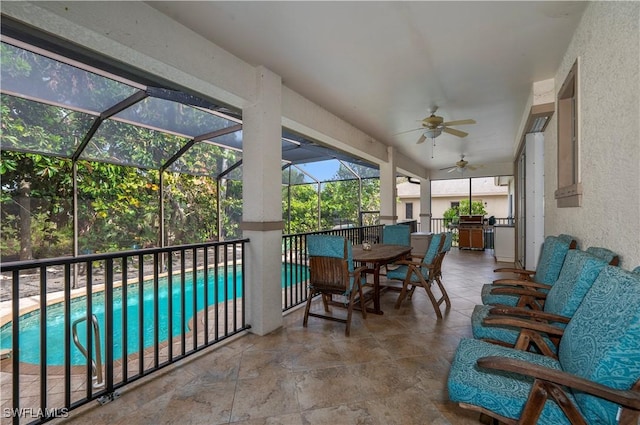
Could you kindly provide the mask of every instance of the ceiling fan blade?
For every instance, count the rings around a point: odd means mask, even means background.
[[[454,135],[458,137],[465,137],[469,134],[468,133],[455,129],[447,128],[449,127],[445,127],[441,130],[444,132]]]
[[[423,143],[426,139],[426,138],[424,134],[418,139],[417,144],[419,144]]]
[[[467,119],[463,120],[460,120],[445,122],[441,125],[447,126],[454,125],[461,125],[476,124],[476,121],[472,119]]]
[[[459,167],[454,167],[450,168],[447,172],[450,173],[455,171],[459,169]]]
[[[395,133],[394,136],[408,133],[419,130],[423,130],[425,128],[421,127],[419,128],[417,128],[400,132],[399,133]]]
[[[450,166],[448,167],[447,167],[439,169],[440,171],[451,170],[452,170],[458,167],[454,166]]]
[[[466,168],[473,171],[478,169],[478,167],[469,165],[467,165]]]

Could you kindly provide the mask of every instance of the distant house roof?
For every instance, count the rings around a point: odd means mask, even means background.
[[[432,181],[431,192],[431,197],[468,196],[469,190],[469,179],[452,179],[450,180],[436,180]],[[508,186],[496,186],[494,177],[476,178],[472,179],[472,191],[475,196],[502,195],[508,194]],[[415,184],[408,182],[397,184],[397,196],[401,198],[419,198],[420,194],[420,185]]]

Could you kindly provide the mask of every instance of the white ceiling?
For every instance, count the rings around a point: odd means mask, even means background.
[[[431,170],[453,165],[463,153],[471,165],[512,162],[518,130],[534,82],[553,78],[587,2],[537,2],[433,1],[419,2],[383,1],[329,2],[163,1],[148,4],[252,65],[263,65],[280,75],[285,85],[385,144],[396,146],[399,151]],[[432,106],[438,106],[437,114],[447,121],[474,118],[478,124],[455,127],[470,134],[464,140],[444,133],[436,139],[435,156],[432,160],[430,143],[416,144],[421,132],[398,133],[417,128]]]

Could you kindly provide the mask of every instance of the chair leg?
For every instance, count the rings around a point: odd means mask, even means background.
[[[366,309],[366,305],[364,299],[362,288],[362,284],[358,282],[358,288],[360,303],[363,319],[366,319],[367,312]]]
[[[315,293],[312,288],[309,292],[306,304],[304,316],[303,321],[303,327],[307,327],[309,314],[311,304],[313,296]]]
[[[332,295],[324,294],[321,295],[324,307],[324,311],[327,313],[329,312],[328,301],[328,296],[331,300],[332,299]]]
[[[443,298],[444,299],[446,306],[446,307],[448,311],[451,307],[451,303],[445,288],[441,281],[440,277],[436,275],[436,282],[443,296],[439,302],[441,302]]]
[[[439,307],[439,304],[430,288],[430,284],[428,283],[424,285],[423,286],[433,306],[438,319],[442,319],[442,314]]]
[[[352,290],[349,296],[349,301],[347,311],[346,325],[345,336],[349,337],[350,333],[351,320],[352,316],[353,308],[355,297],[356,292]]]
[[[403,285],[401,290],[394,307],[395,309],[399,309],[402,302],[405,298],[407,294],[407,289],[410,284],[410,282],[411,274],[409,273],[403,282]],[[412,289],[412,290],[415,288],[415,284]]]

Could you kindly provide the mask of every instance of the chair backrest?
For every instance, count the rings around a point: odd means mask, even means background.
[[[441,277],[442,273],[441,271],[442,267],[442,263],[445,256],[450,250],[452,242],[452,232],[443,232],[443,239],[441,243],[441,247],[434,261],[435,268],[436,268],[435,272],[436,276]]]
[[[611,265],[615,266],[619,265],[619,256],[614,252],[606,248],[602,247],[590,247],[585,251],[588,253],[595,256],[605,260]]]
[[[559,237],[551,236],[547,236],[544,241],[535,274],[533,277],[533,281],[549,285],[553,285],[558,278],[567,253],[569,249],[570,244]]]
[[[445,252],[445,253],[450,251],[452,244],[453,233],[451,232],[445,232],[445,238],[443,246],[443,252]]]
[[[616,389],[629,390],[640,377],[640,275],[630,272],[618,267],[606,265],[588,292],[566,328],[558,350],[559,360],[563,370]],[[618,405],[574,390],[574,397],[580,409],[589,423],[617,424]]]
[[[325,235],[307,235],[307,246],[309,257],[309,281],[310,285],[323,289],[349,291],[353,284],[353,280],[348,274],[354,270],[351,245],[347,239],[341,236]]]
[[[383,228],[383,235],[382,242],[385,244],[401,245],[410,246],[411,244],[411,230],[409,225],[399,224],[393,225],[385,225]]]
[[[349,271],[353,271],[354,267],[352,253],[352,247],[349,241],[345,238],[341,236],[329,235],[307,235],[307,246],[309,257],[319,256],[326,257],[338,258],[346,260],[349,267]]]
[[[572,317],[582,301],[584,297],[608,262],[586,252],[574,249],[569,251],[566,256],[565,260],[558,279],[549,291],[544,306],[544,311],[568,317]]]
[[[438,233],[432,235],[428,248],[423,259],[423,263],[428,264],[432,264],[437,256],[441,251],[444,243],[444,233]]]

